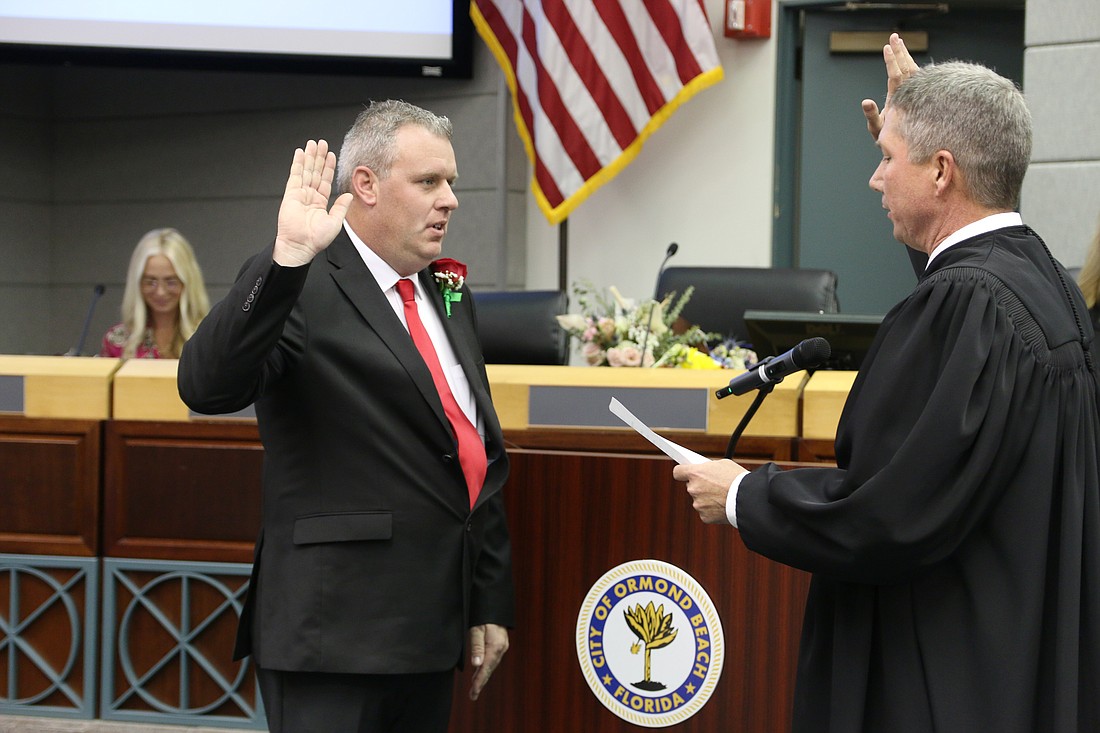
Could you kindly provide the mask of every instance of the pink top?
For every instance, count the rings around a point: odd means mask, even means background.
[[[110,328],[104,336],[99,356],[106,357],[121,358],[129,333],[123,323],[118,323]],[[157,359],[161,357],[155,343],[152,330],[146,328],[145,337],[136,349],[135,358],[150,358]]]

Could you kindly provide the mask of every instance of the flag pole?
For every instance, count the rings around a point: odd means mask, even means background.
[[[559,289],[568,293],[568,218],[564,218],[559,225],[559,236],[558,240],[559,248]]]

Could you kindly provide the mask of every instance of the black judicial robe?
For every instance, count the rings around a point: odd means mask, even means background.
[[[1097,376],[1085,359],[1100,360],[1087,310],[1078,290],[1030,228],[1012,227],[968,239],[938,256],[913,293],[888,313],[843,410],[836,441],[837,467],[782,470],[769,464],[745,476],[736,502],[740,535],[750,550],[813,573],[801,640],[793,728],[799,732],[1056,733],[1100,730],[1100,437]]]

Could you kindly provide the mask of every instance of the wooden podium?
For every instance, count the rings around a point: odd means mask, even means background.
[[[608,569],[632,559],[659,559],[679,566],[706,588],[721,614],[728,649],[722,681],[710,702],[681,728],[703,732],[742,721],[744,730],[779,732],[787,728],[806,576],[747,553],[732,529],[702,525],[681,487],[671,479],[673,463],[607,410],[613,395],[658,432],[706,455],[722,455],[732,430],[751,402],[751,396],[717,400],[713,394],[731,378],[726,372],[538,367],[490,365],[488,369],[495,404],[509,443],[512,472],[505,491],[512,535],[519,618],[509,654],[477,704],[467,701],[469,672],[458,679],[451,731],[526,730],[537,720],[544,730],[625,731],[634,727],[604,708],[588,688],[579,667],[574,640],[578,610],[591,585]],[[122,367],[114,380],[114,419],[107,428],[104,545],[107,555],[246,563],[258,521],[261,454],[254,421],[191,415],[175,392],[175,362],[134,362]],[[783,381],[763,405],[744,435],[767,458],[790,459],[800,426],[800,396],[805,377]],[[172,465],[175,470],[152,486],[140,478],[155,466]]]
[[[710,702],[677,728],[684,731],[739,730],[760,732],[787,731],[807,575],[748,553],[732,528],[702,525],[681,485],[671,479],[673,463],[607,410],[614,396],[659,434],[706,456],[720,457],[754,395],[716,400],[714,392],[729,383],[729,372],[489,365],[488,374],[513,465],[505,496],[512,536],[518,617],[510,651],[477,704],[468,701],[469,670],[458,678],[451,731],[510,730],[624,732],[636,727],[607,711],[589,689],[577,661],[575,630],[583,598],[604,572],[627,561],[653,559],[675,564],[704,587],[718,610],[726,641],[725,669]],[[105,587],[128,572],[162,593],[170,606],[182,598],[161,579],[180,575],[174,563],[210,564],[221,571],[246,572],[258,528],[263,450],[255,420],[245,414],[230,417],[196,415],[187,409],[176,392],[176,361],[0,357],[0,410],[15,386],[6,376],[22,376],[23,412],[0,418],[0,455],[5,491],[0,492],[0,552],[100,555],[106,564]],[[752,466],[768,460],[794,466],[801,456],[830,460],[831,436],[852,376],[790,376],[770,394],[738,443],[737,460]],[[128,664],[153,665],[163,643],[157,623],[123,628],[128,617],[118,606],[106,608],[104,636],[128,630]],[[236,679],[241,704],[260,704],[228,656],[233,626],[222,618],[203,651],[226,679]],[[247,575],[211,580],[239,602]],[[191,694],[215,698],[224,691],[193,680]],[[173,695],[180,678],[168,676],[156,682],[160,694]],[[75,493],[42,504],[43,486]],[[221,710],[188,724],[216,725]],[[115,693],[120,683],[107,673],[103,684]],[[121,599],[137,609],[150,600]],[[111,710],[123,719],[142,711]],[[104,671],[122,669],[108,658]]]

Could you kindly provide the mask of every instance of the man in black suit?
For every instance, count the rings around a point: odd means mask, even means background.
[[[360,114],[344,140],[339,165],[323,139],[296,151],[279,213],[276,240],[245,264],[227,297],[215,306],[181,354],[178,383],[182,399],[201,413],[228,413],[254,403],[265,452],[262,520],[249,593],[238,635],[237,656],[253,655],[271,731],[288,733],[415,732],[446,731],[455,670],[468,653],[475,672],[469,697],[476,699],[507,648],[513,609],[510,546],[501,491],[509,467],[477,338],[472,300],[452,277],[448,304],[429,266],[437,259],[457,199],[452,188],[457,175],[449,120],[400,101],[374,103]],[[451,413],[406,325],[410,305],[431,339],[455,407],[478,429],[460,453]],[[416,300],[405,304],[397,293],[399,279],[411,279]],[[481,451],[479,469],[468,482],[468,457]],[[334,175],[340,194],[329,208]]]

